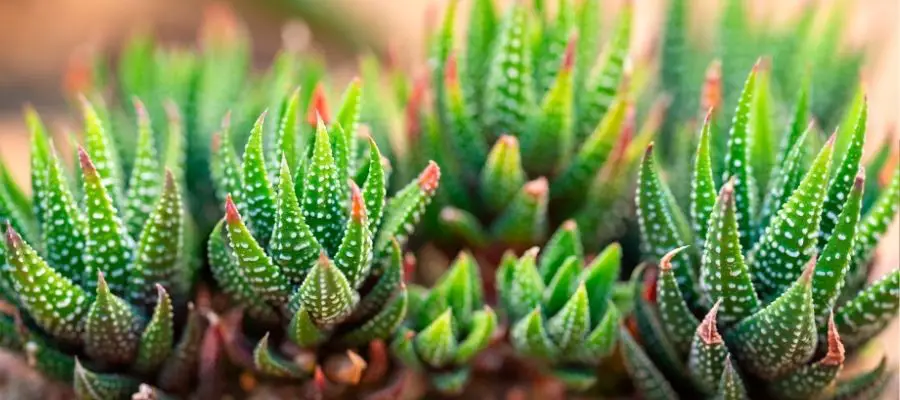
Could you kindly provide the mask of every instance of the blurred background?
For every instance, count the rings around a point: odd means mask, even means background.
[[[130,35],[139,32],[149,32],[167,44],[193,46],[200,21],[211,2],[198,0],[55,0],[51,3],[31,0],[2,0],[0,4],[0,155],[23,183],[28,175],[28,139],[21,113],[23,103],[33,103],[53,130],[62,130],[79,122],[71,116],[62,88],[66,85],[66,70],[79,55],[103,53],[115,54]],[[348,79],[355,73],[359,53],[373,52],[386,62],[412,74],[424,69],[424,33],[437,22],[448,0],[232,0],[226,2],[246,25],[251,36],[255,66],[263,69],[283,45],[324,57],[331,74]],[[878,146],[887,134],[895,147],[900,140],[896,128],[900,122],[900,0],[849,1],[844,46],[865,50],[867,60],[862,72],[870,106],[868,146]],[[631,49],[636,58],[655,52],[665,6],[665,0],[634,0],[637,29]],[[807,3],[833,3],[826,0],[747,0],[752,14],[763,20],[778,22],[787,19]],[[702,38],[712,31],[720,0],[693,0],[703,6],[693,8],[702,12],[692,16],[690,27]],[[879,274],[900,264],[900,235],[895,221],[890,238],[883,242]],[[896,322],[884,341],[892,343],[892,362],[897,364],[900,336]],[[610,21],[623,0],[602,0],[609,10],[603,19]],[[469,1],[461,1],[463,10],[469,6]],[[890,398],[897,398],[896,387]]]

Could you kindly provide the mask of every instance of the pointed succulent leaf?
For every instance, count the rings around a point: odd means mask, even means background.
[[[368,275],[372,257],[372,236],[369,231],[367,213],[361,191],[354,182],[350,181],[351,190],[351,208],[343,239],[334,258],[335,265],[343,274],[354,289],[359,287]]]
[[[811,357],[816,346],[816,331],[812,305],[811,282],[816,260],[813,259],[798,280],[780,296],[764,308],[744,319],[727,333],[726,339],[743,367],[752,373],[765,379],[770,379],[781,375],[803,364]]]
[[[525,159],[529,161],[526,167],[529,172],[535,174],[550,174],[555,172],[557,166],[567,158],[573,147],[573,134],[572,130],[573,112],[573,76],[572,71],[574,60],[575,42],[571,40],[566,48],[561,67],[557,64],[554,69],[559,68],[559,72],[553,79],[553,83],[544,97],[538,111],[534,117],[534,121],[530,123],[530,129],[522,133],[522,153]],[[564,39],[569,33],[567,28],[562,34]],[[554,57],[551,62],[556,63],[558,58]],[[560,16],[564,11],[560,10]]]
[[[287,159],[282,157],[280,168],[279,186],[275,224],[269,246],[273,261],[277,264],[284,275],[292,284],[297,285],[301,284],[306,274],[313,265],[322,249],[306,222],[295,192],[293,188],[294,184]]]
[[[379,256],[386,251],[391,241],[395,239],[402,245],[404,244],[435,194],[440,177],[440,169],[434,162],[430,162],[426,168],[421,172],[416,180],[410,183],[398,192],[388,203],[385,207],[383,221],[375,240],[374,255]]]
[[[35,335],[32,335],[24,345],[24,350],[25,356],[28,366],[50,378],[70,384],[73,383],[75,364],[75,358],[57,349],[51,344]]]
[[[268,177],[263,146],[263,124],[267,113],[262,113],[254,125],[244,151],[242,167],[244,188],[243,199],[246,203],[247,220],[254,237],[264,246],[268,244],[275,221],[276,208],[274,191]]]
[[[630,284],[626,288],[631,288],[631,300],[633,304],[633,312],[636,330],[635,331],[639,336],[645,352],[665,375],[678,379],[679,383],[683,379],[689,379],[688,373],[683,358],[676,350],[664,328],[655,307],[655,280],[654,270],[647,270],[648,264],[644,263],[639,265],[632,273]]]
[[[203,338],[208,325],[207,321],[195,308],[192,303],[188,303],[188,314],[179,338],[176,344],[160,369],[157,381],[161,389],[173,392],[179,392],[187,390],[197,372],[200,356],[200,350]]]
[[[426,367],[422,362],[416,352],[416,348],[414,343],[416,336],[415,332],[401,326],[396,334],[394,339],[391,343],[390,348],[393,355],[399,359],[402,365],[415,371],[423,371]]]
[[[709,223],[710,230],[708,232],[702,259],[700,282],[701,289],[708,300],[723,299],[717,316],[724,326],[728,326],[739,321],[755,312],[760,303],[753,285],[749,269],[745,264],[739,237],[738,223],[734,194],[734,180],[729,180],[721,190],[714,210]]]
[[[323,252],[299,289],[299,295],[302,306],[319,325],[327,325],[339,323],[347,317],[359,300],[356,293],[345,276]]]
[[[274,150],[275,154],[272,162],[277,163],[283,160],[287,162],[289,171],[296,171],[301,160],[302,151],[301,144],[297,142],[301,139],[300,134],[300,89],[297,87],[285,101],[281,108],[281,112],[278,121],[278,126],[275,132]],[[277,176],[275,182],[278,186],[283,187],[280,181],[281,177]],[[270,169],[274,172],[278,164],[273,164]]]
[[[334,125],[329,129],[329,133],[335,165],[337,172],[337,182],[342,183],[347,182],[351,176],[350,164],[353,156],[350,152],[349,145],[346,140],[346,137],[343,126],[338,123]],[[340,204],[345,204],[347,200],[347,191],[340,191],[341,199]]]
[[[510,276],[509,283],[509,292],[504,295],[510,302],[506,311],[509,320],[516,321],[524,317],[536,307],[540,304],[544,289],[544,285],[535,265],[535,260],[538,248],[531,248],[507,271]]]
[[[136,304],[148,306],[152,305],[157,294],[153,284],[159,284],[171,291],[178,297],[187,294],[174,292],[178,287],[178,281],[181,277],[179,268],[183,266],[181,258],[183,251],[183,206],[179,190],[171,171],[167,171],[163,193],[156,203],[155,210],[142,221],[143,227],[135,256],[135,263],[129,276],[128,291],[129,299]]]
[[[691,347],[694,334],[700,322],[692,313],[689,307],[685,302],[678,287],[671,261],[677,254],[686,249],[687,245],[673,250],[665,255],[660,261],[660,271],[657,277],[656,290],[656,300],[658,305],[660,318],[673,344],[681,354],[686,354]]]
[[[705,121],[701,130],[692,173],[690,201],[690,214],[692,225],[692,229],[695,234],[694,238],[698,248],[702,249],[709,229],[709,222],[714,211],[716,200],[716,190],[713,175],[710,147],[711,130],[713,109],[709,109]]]
[[[571,355],[583,347],[585,338],[590,331],[591,325],[588,299],[585,285],[583,283],[578,286],[575,292],[559,312],[547,321],[547,329],[549,336],[556,345],[562,355]]]
[[[485,85],[484,117],[489,130],[489,137],[494,138],[501,134],[522,135],[526,130],[527,118],[535,104],[532,88],[532,59],[531,48],[528,44],[529,32],[529,23],[528,12],[523,4],[514,4],[504,18],[499,30]]]
[[[221,219],[216,225],[211,234],[207,244],[207,249],[210,267],[213,276],[220,287],[236,305],[242,307],[247,314],[256,320],[268,322],[277,321],[278,316],[272,307],[267,304],[262,298],[255,294],[248,280],[241,271],[226,242],[225,233],[225,220]]]
[[[363,185],[363,196],[368,214],[370,232],[375,232],[381,223],[384,207],[386,191],[386,183],[387,179],[384,167],[382,163],[383,156],[377,146],[374,139],[369,137],[369,153],[370,159],[365,182]]]
[[[894,318],[900,308],[900,270],[894,269],[872,285],[860,292],[851,300],[840,308],[835,315],[835,320],[843,342],[850,349],[856,348],[864,344],[883,330]]]
[[[669,400],[678,398],[676,393],[666,378],[657,368],[639,345],[634,340],[629,332],[624,328],[620,328],[619,333],[619,337],[622,347],[624,362],[625,366],[633,380],[634,384],[638,391],[645,399],[652,400]]]
[[[622,248],[620,244],[616,243],[612,243],[605,248],[602,252],[593,259],[589,265],[585,267],[582,278],[588,290],[588,298],[590,306],[590,314],[592,323],[598,323],[607,312],[608,303],[612,298],[616,282],[620,273],[622,256]]]
[[[378,313],[358,327],[340,337],[338,340],[348,346],[361,346],[366,344],[375,339],[385,339],[395,332],[397,328],[401,325],[407,313],[409,300],[408,291],[402,286],[395,298],[391,301]]]
[[[583,352],[574,355],[575,358],[592,365],[596,364],[604,358],[612,354],[618,341],[618,335],[617,330],[621,323],[622,316],[616,307],[611,302],[605,307],[606,311],[593,330],[585,337]]]
[[[362,88],[360,79],[356,78],[351,81],[344,92],[341,103],[338,109],[336,117],[336,123],[343,129],[344,137],[344,141],[347,145],[349,160],[348,170],[352,171],[355,170],[355,154],[357,154],[357,135],[359,131],[359,125],[361,109],[361,100]]]
[[[362,298],[356,307],[351,319],[355,319],[359,317],[367,317],[381,311],[385,304],[397,290],[403,280],[403,256],[399,244],[396,240],[392,240],[387,255],[376,265],[369,279],[378,278],[373,288]]]
[[[558,230],[552,235],[547,244],[543,246],[539,262],[538,268],[545,284],[549,284],[550,280],[555,276],[557,271],[568,258],[574,256],[580,264],[585,256],[580,233],[577,224],[572,220],[568,220],[562,224]]]
[[[900,210],[900,163],[896,163],[890,182],[882,191],[875,203],[869,210],[860,223],[854,245],[853,254],[847,279],[850,287],[854,287],[865,280],[867,270],[866,267],[871,260],[880,239],[886,233],[891,222]]]
[[[269,334],[267,333],[258,343],[253,353],[254,365],[257,371],[266,376],[278,378],[305,378],[310,375],[309,371],[303,371],[298,364],[296,364],[289,360],[285,359],[274,353],[269,348]]]
[[[494,211],[502,211],[508,206],[526,180],[526,176],[522,166],[518,139],[510,135],[502,135],[489,153],[480,177],[480,185],[484,202]]]
[[[84,290],[48,266],[32,247],[25,243],[15,230],[6,226],[6,261],[11,265],[10,277],[19,302],[38,326],[54,337],[66,342],[81,343],[84,318],[87,314],[90,300]]]
[[[803,162],[807,145],[807,136],[814,132],[814,125],[810,124],[801,134],[797,143],[790,150],[780,167],[775,170],[775,174],[770,180],[768,192],[763,201],[759,219],[758,233],[761,237],[772,220],[796,189],[802,179],[804,167]]]
[[[244,194],[243,169],[231,139],[231,134],[226,127],[222,131],[213,137],[213,153],[210,169],[216,191],[217,198],[224,203],[226,197],[230,195],[235,202],[243,209]]]
[[[417,334],[414,340],[414,344],[418,355],[424,362],[433,367],[438,368],[443,367],[453,360],[458,347],[458,344],[454,333],[452,312],[448,309],[423,330]]]
[[[887,367],[887,357],[882,357],[881,361],[875,368],[847,379],[839,380],[831,398],[837,400],[864,399],[875,399],[881,397],[886,385],[895,378],[896,373]]]
[[[289,291],[289,284],[287,280],[272,260],[252,235],[243,221],[233,201],[229,196],[226,200],[226,224],[229,242],[233,255],[240,268],[240,274],[244,276],[252,291],[265,300],[275,304],[283,304],[287,299]]]
[[[749,150],[754,180],[757,185],[758,189],[765,190],[773,167],[775,163],[775,153],[771,152],[775,145],[775,141],[772,123],[773,116],[772,103],[773,102],[770,82],[772,74],[770,64],[767,59],[764,66],[758,70],[755,92],[750,109],[750,127],[752,142]]]
[[[549,191],[547,179],[543,177],[530,181],[523,185],[504,212],[499,216],[492,227],[494,237],[506,243],[530,245],[540,241],[546,233],[547,227],[547,215]]]
[[[725,170],[722,181],[735,178],[734,187],[735,211],[738,225],[741,247],[749,249],[754,241],[753,223],[755,216],[756,199],[755,186],[750,156],[752,141],[750,121],[750,110],[756,88],[759,63],[756,64],[745,82],[733,119],[729,133],[728,147],[725,157]]]
[[[133,368],[137,371],[144,373],[152,372],[163,363],[170,353],[174,342],[172,301],[165,289],[162,285],[155,285],[158,294],[156,304],[151,318],[141,335],[137,355]]]
[[[571,161],[562,171],[559,177],[555,179],[552,189],[553,198],[574,199],[579,200],[587,190],[597,174],[607,160],[619,138],[629,105],[622,96],[626,95],[623,90],[618,96],[598,123],[595,129],[585,136],[584,142],[579,142],[578,150]]]
[[[464,95],[457,69],[457,57],[452,53],[446,63],[444,80],[446,100],[444,102],[446,109],[444,113],[447,119],[447,125],[446,130],[453,133],[449,137],[463,168],[470,171],[475,171],[481,168],[487,158],[488,151],[484,136],[478,129],[476,122],[470,115],[472,103]],[[477,30],[476,26],[470,26],[470,31]]]
[[[811,82],[809,78],[801,78],[801,84],[791,114],[788,130],[782,136],[782,142],[776,160],[776,165],[784,169],[784,164],[790,151],[799,143],[803,143],[805,140],[804,136],[810,122],[810,111],[809,106]]]
[[[577,105],[577,120],[581,122],[576,127],[576,144],[584,140],[604,117],[609,114],[617,92],[626,75],[626,61],[631,40],[633,20],[633,6],[629,3],[621,11],[613,35],[601,54],[599,63],[594,66],[592,71],[583,71],[590,74],[587,82],[585,82],[588,92],[585,96],[580,96],[580,101]],[[594,57],[584,60],[589,63],[594,61]],[[585,36],[581,35],[580,39]]]
[[[472,316],[471,328],[470,328],[467,336],[459,343],[453,362],[458,365],[466,364],[488,346],[496,328],[497,324],[497,318],[495,313],[490,307],[486,306],[481,310],[475,311]]]
[[[577,39],[577,43],[575,61],[575,68],[574,88],[582,88],[589,77],[598,58],[598,54],[601,47],[599,43],[601,23],[600,20],[600,4],[596,2],[577,2],[575,9]]]
[[[124,214],[123,218],[129,233],[133,237],[139,237],[145,222],[153,211],[162,189],[163,176],[152,130],[150,118],[143,104],[139,100],[135,100],[135,106],[138,124],[138,140],[136,153],[127,190],[125,194]]]
[[[96,288],[96,277],[98,271],[103,272],[109,282],[109,286],[113,293],[120,294],[125,294],[128,277],[127,265],[132,261],[133,241],[118,215],[112,199],[103,183],[100,172],[85,151],[79,148],[79,157],[83,175],[85,212],[88,218],[88,227],[85,246],[85,261],[86,268],[82,277],[82,282],[86,289],[92,290]]]
[[[798,188],[778,212],[753,250],[749,262],[763,299],[769,299],[781,293],[796,280],[801,273],[804,264],[814,251],[818,229],[828,178],[828,172],[834,141],[830,140],[820,152]]]
[[[476,216],[465,210],[453,207],[446,207],[441,210],[440,217],[441,226],[474,248],[480,248],[489,244],[488,234]]]
[[[319,328],[312,319],[309,314],[304,308],[300,307],[294,314],[290,322],[288,329],[288,336],[293,343],[302,348],[309,348],[318,345],[327,339],[327,333]]]
[[[579,283],[579,271],[582,265],[575,257],[569,257],[563,263],[544,290],[542,304],[545,312],[549,315],[554,315],[558,312],[569,302]]]
[[[332,152],[332,146],[330,138],[323,121],[319,121],[316,129],[314,145],[304,179],[302,202],[303,214],[315,237],[325,250],[331,253],[337,250],[344,226],[343,192],[335,159]]]
[[[728,355],[728,351],[722,338],[717,329],[717,314],[721,301],[720,299],[706,315],[693,334],[688,357],[688,367],[690,375],[694,383],[704,394],[709,395],[716,393]]]
[[[45,195],[51,187],[46,181],[53,165],[53,158],[46,128],[35,109],[30,106],[25,106],[25,120],[31,139],[31,158],[30,162],[31,172],[31,179],[33,199],[33,212],[37,223],[43,228],[46,211],[44,207]]]
[[[642,240],[642,245],[649,256],[656,259],[660,259],[672,249],[691,243],[689,238],[684,237],[676,224],[675,210],[672,209],[673,203],[666,200],[669,192],[667,185],[661,179],[658,166],[654,156],[654,148],[652,143],[647,149],[641,164],[635,198]],[[690,305],[697,299],[694,273],[687,253],[682,253],[673,260],[673,268],[680,290]]]
[[[820,394],[830,386],[842,369],[845,357],[844,352],[844,347],[832,317],[828,321],[827,352],[824,357],[811,364],[805,365],[785,376],[771,383],[770,390],[783,398],[790,399],[803,399],[812,398]]]
[[[447,304],[451,309],[456,322],[463,329],[467,328],[471,321],[473,312],[482,306],[481,301],[481,280],[478,274],[478,265],[473,256],[467,252],[461,252],[454,261],[450,268],[435,287],[442,291],[447,300]]]
[[[99,273],[96,299],[90,307],[85,320],[85,352],[91,357],[115,364],[129,364],[136,358],[140,340],[140,318],[126,301],[111,292],[101,272]]]
[[[467,97],[471,99],[475,110],[480,112],[483,101],[486,82],[493,54],[493,47],[499,25],[496,7],[493,0],[475,0],[472,5],[469,17],[470,22],[467,30],[465,63],[463,70],[465,74],[466,90]]]
[[[729,354],[725,360],[715,399],[720,400],[743,400],[748,399],[747,393],[741,377],[736,370]]]
[[[558,356],[559,350],[550,337],[545,327],[544,318],[539,305],[514,324],[510,333],[510,340],[513,347],[518,353],[528,357],[532,357],[543,360],[553,360]]]
[[[139,382],[128,376],[116,374],[103,374],[90,371],[83,367],[76,358],[75,364],[73,389],[77,398],[84,400],[99,400],[127,398],[137,390]]]
[[[541,36],[537,41],[536,50],[533,57],[534,66],[533,71],[535,76],[534,83],[537,94],[547,94],[555,83],[554,78],[558,77],[560,71],[566,68],[560,61],[565,60],[567,51],[574,57],[575,53],[574,42],[570,40],[576,33],[575,11],[570,0],[558,0],[557,4],[556,15],[554,19],[545,18],[542,28]],[[568,44],[572,44],[570,52]],[[570,72],[573,67],[570,62]]]
[[[860,171],[838,217],[838,221],[833,230],[820,255],[813,280],[813,300],[817,326],[825,326],[825,322],[844,286],[846,276],[852,254],[860,213],[865,175]]]
[[[837,167],[828,185],[827,192],[822,210],[819,239],[819,248],[824,247],[835,228],[839,223],[839,217],[846,201],[854,187],[854,178],[860,170],[860,164],[865,143],[867,110],[867,104],[863,102],[856,117],[854,130],[845,133],[839,130],[835,140],[835,156],[838,156],[837,149],[839,142],[848,141],[843,153],[843,158],[834,158]],[[839,136],[842,134],[851,136],[847,138]]]
[[[123,195],[121,191],[124,187],[123,173],[119,163],[113,139],[108,130],[110,126],[104,126],[104,122],[94,105],[82,97],[81,101],[84,122],[85,148],[92,155],[93,165],[101,185],[110,198],[111,205],[115,208],[121,206]]]
[[[42,230],[44,246],[47,257],[47,262],[58,272],[76,284],[81,282],[82,273],[85,269],[83,253],[85,248],[85,236],[87,228],[85,221],[70,190],[60,161],[56,155],[52,154],[48,160],[43,164],[46,172],[43,189],[33,187],[34,191],[43,190],[43,195],[35,191],[36,201],[42,203]]]

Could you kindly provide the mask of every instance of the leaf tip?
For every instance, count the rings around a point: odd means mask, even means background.
[[[666,271],[671,270],[672,268],[671,260],[680,253],[680,252],[689,247],[689,245],[685,245],[672,250],[664,255],[660,260],[660,269]]]
[[[720,298],[709,311],[701,322],[697,329],[697,334],[705,344],[713,344],[722,343],[722,338],[717,329],[717,316],[718,310],[723,300]]]
[[[359,221],[363,220],[366,216],[366,210],[364,201],[360,189],[356,183],[350,180],[351,200],[351,216],[355,221]]]
[[[327,124],[330,122],[330,113],[326,98],[323,84],[319,82],[314,89],[307,113],[307,121],[309,125],[315,127],[320,119]]]
[[[434,161],[429,161],[428,165],[418,177],[418,184],[422,190],[428,193],[433,193],[437,188],[440,177],[440,169]]]
[[[829,314],[827,337],[827,353],[821,362],[827,365],[842,365],[845,359],[845,349],[834,320],[834,315],[833,312]]]
[[[227,223],[232,224],[241,223],[241,217],[239,212],[230,194],[229,193],[226,197],[225,207],[226,217]]]
[[[96,174],[96,168],[87,152],[83,147],[79,145],[77,150],[80,164],[82,170],[85,175],[92,175]]]

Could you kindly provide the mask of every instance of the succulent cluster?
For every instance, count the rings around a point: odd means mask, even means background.
[[[411,298],[406,326],[399,329],[391,346],[393,353],[409,368],[425,374],[437,390],[443,393],[458,393],[467,385],[472,372],[469,363],[489,345],[497,326],[497,318],[493,310],[484,303],[478,265],[471,254],[461,253],[443,277],[430,290],[415,285],[410,288]]]
[[[613,301],[613,290],[619,274],[621,259],[621,249],[617,243],[610,245],[586,265],[579,231],[574,221],[567,221],[556,232],[538,256],[539,248],[533,248],[517,259],[511,254],[506,255],[497,272],[497,287],[500,305],[510,325],[509,340],[518,355],[539,362],[545,366],[571,390],[583,391],[591,388],[597,381],[596,367],[614,351],[617,341],[617,328],[621,322],[621,314]]]
[[[240,161],[237,156],[227,128],[219,134],[211,166],[217,190],[224,197],[225,217],[214,228],[208,242],[209,263],[217,283],[257,329],[264,328],[267,333],[259,339],[252,356],[252,366],[260,376],[301,380],[312,377],[320,368],[324,378],[339,384],[354,385],[360,381],[366,363],[356,352],[350,356],[355,373],[335,372],[328,368],[328,356],[342,350],[353,350],[367,345],[375,339],[389,339],[407,314],[408,296],[403,280],[401,245],[405,242],[437,188],[440,170],[432,163],[417,178],[390,198],[386,198],[387,173],[381,153],[372,139],[359,159],[351,143],[357,140],[356,130],[359,111],[359,91],[353,85],[345,98],[337,119],[327,126],[319,117],[314,132],[303,131],[297,117],[298,92],[288,95],[277,122],[272,152],[266,150],[264,135],[265,113],[255,123]]]
[[[752,170],[756,165],[750,150],[760,125],[750,123],[759,70],[754,68],[744,86],[730,131],[723,182],[718,193],[711,166],[710,119],[702,127],[693,164],[689,213],[683,213],[663,180],[651,145],[647,150],[641,165],[636,201],[646,258],[660,260],[655,277],[642,267],[635,271],[636,302],[634,316],[643,348],[639,348],[626,330],[622,334],[626,362],[637,386],[648,398],[674,398],[677,393],[734,399],[752,397],[804,398],[827,395],[845,396],[874,389],[851,381],[834,383],[848,351],[856,350],[880,332],[896,316],[900,294],[900,270],[894,270],[873,285],[863,288],[874,249],[900,205],[900,167],[895,167],[891,180],[868,211],[861,208],[865,177],[860,166],[866,130],[866,104],[857,110],[854,129],[838,131],[813,158],[804,157],[805,136],[817,133],[795,121],[789,128],[768,188],[757,187]]]
[[[408,112],[419,121],[409,145],[444,167],[444,183],[427,230],[432,239],[452,244],[463,244],[476,248],[514,246],[523,249],[542,242],[565,219],[576,218],[594,234],[596,222],[607,211],[603,196],[613,197],[610,191],[624,192],[624,180],[617,186],[597,181],[601,171],[620,168],[629,137],[620,144],[623,128],[632,117],[626,89],[626,60],[632,27],[631,5],[621,11],[617,27],[604,52],[598,55],[599,2],[585,1],[576,6],[567,1],[560,2],[560,9],[554,16],[547,10],[516,2],[501,17],[491,0],[474,1],[469,21],[465,52],[458,51],[453,41],[458,2],[451,2],[440,27],[431,39],[430,72],[431,107],[425,107],[424,93],[411,98]]]
[[[161,157],[155,147],[149,117],[141,102],[135,100],[139,137],[129,184],[123,184],[123,173],[110,141],[110,135],[93,106],[84,100],[84,147],[78,147],[81,186],[77,190],[36,113],[28,109],[27,121],[32,134],[32,199],[25,197],[13,181],[4,181],[2,217],[6,224],[0,285],[5,301],[16,308],[15,315],[1,317],[3,346],[24,352],[33,368],[60,380],[73,383],[77,396],[88,399],[108,399],[132,394],[141,382],[156,383],[170,392],[190,390],[198,357],[197,349],[206,321],[187,303],[195,271],[184,248],[188,240],[181,197],[183,178],[178,167],[182,149],[177,144],[179,132],[170,132],[170,146]]]

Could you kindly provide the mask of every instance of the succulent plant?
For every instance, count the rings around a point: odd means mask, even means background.
[[[566,221],[538,254],[538,248],[529,249],[518,259],[508,252],[498,270],[496,279],[500,306],[509,324],[509,340],[517,355],[539,363],[564,382],[571,391],[583,391],[591,388],[599,380],[595,368],[614,351],[617,340],[617,328],[620,324],[621,314],[613,301],[614,286],[618,278],[621,260],[621,247],[617,244],[611,244],[586,265],[578,226],[572,221]]]
[[[622,9],[616,29],[602,55],[598,54],[598,33],[599,3],[585,0],[576,5],[567,0],[559,2],[559,12],[552,15],[545,9],[515,2],[501,18],[491,0],[474,1],[467,29],[465,53],[458,50],[453,41],[458,2],[450,2],[442,23],[430,40],[430,82],[417,82],[406,106],[410,133],[408,157],[432,158],[444,168],[444,184],[438,196],[439,205],[426,220],[429,239],[453,247],[463,243],[474,249],[515,247],[523,249],[542,242],[564,219],[577,218],[593,229],[608,210],[603,201],[628,185],[598,181],[601,171],[620,168],[631,136],[622,132],[633,118],[628,96],[626,62],[632,23],[631,5]],[[430,88],[430,108],[426,88]]]
[[[377,340],[390,338],[407,313],[408,297],[403,279],[401,245],[405,242],[437,189],[440,171],[432,162],[416,179],[387,200],[386,195],[387,170],[377,144],[370,139],[363,162],[358,164],[350,143],[356,138],[359,91],[347,96],[336,119],[326,126],[320,104],[315,132],[307,137],[297,118],[297,92],[289,96],[278,119],[273,151],[267,152],[264,145],[266,114],[261,115],[254,126],[240,161],[227,130],[218,136],[212,166],[217,190],[225,199],[225,217],[214,227],[207,245],[213,277],[235,305],[243,309],[247,337],[260,334],[250,362],[259,376],[304,381],[315,376],[314,382],[352,386],[360,382],[367,362],[355,351]]]
[[[900,270],[894,270],[870,286],[863,288],[876,244],[897,212],[900,201],[900,168],[895,167],[891,180],[868,211],[861,210],[865,176],[860,165],[866,130],[867,107],[864,101],[856,111],[854,129],[838,130],[814,157],[805,157],[806,137],[817,133],[796,120],[790,125],[767,189],[755,185],[754,172],[757,162],[750,150],[761,125],[750,120],[757,103],[758,65],[747,79],[731,124],[721,188],[717,191],[712,169],[710,118],[704,123],[694,157],[689,213],[682,212],[661,176],[652,145],[648,147],[641,165],[636,201],[646,259],[660,261],[655,277],[646,267],[635,270],[635,319],[641,347],[626,329],[621,335],[625,360],[637,386],[647,398],[670,398],[701,395],[722,398],[808,398],[839,393],[850,396],[874,389],[869,385],[837,381],[846,353],[860,348],[883,329],[898,313]],[[870,382],[883,378],[868,376]],[[847,144],[839,153],[837,145]]]
[[[484,303],[479,268],[473,256],[467,253],[461,253],[440,280],[431,288],[412,287],[409,311],[406,326],[399,329],[391,346],[394,353],[407,367],[425,374],[437,390],[443,393],[459,393],[467,384],[472,373],[470,362],[489,345],[497,326],[497,318],[493,310]]]
[[[0,281],[6,301],[16,309],[15,315],[0,317],[3,346],[25,353],[29,364],[49,377],[73,384],[76,396],[86,399],[105,399],[127,397],[143,382],[154,383],[175,394],[189,389],[196,374],[198,347],[206,322],[188,302],[196,270],[184,248],[189,232],[185,226],[182,193],[183,180],[177,161],[182,148],[172,145],[160,157],[154,145],[149,116],[139,101],[135,101],[139,136],[131,175],[126,186],[114,150],[110,146],[110,133],[91,104],[84,99],[84,147],[77,148],[82,190],[73,192],[70,178],[37,114],[29,108],[25,117],[32,134],[32,199],[28,199],[11,179],[4,174],[2,215],[5,234]]]

